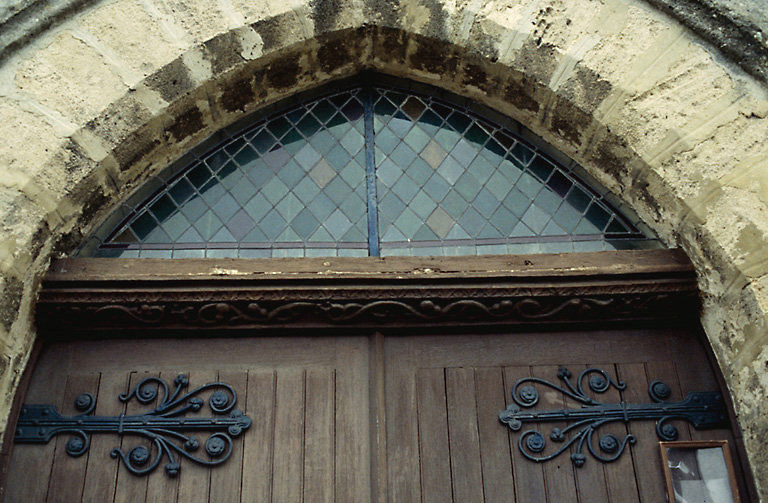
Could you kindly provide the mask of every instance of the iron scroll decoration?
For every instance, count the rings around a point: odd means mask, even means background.
[[[656,420],[656,433],[661,440],[672,441],[678,438],[678,429],[668,421],[675,420],[686,420],[697,429],[728,428],[727,412],[722,396],[717,392],[692,392],[687,394],[684,400],[677,402],[666,401],[671,395],[671,388],[662,381],[653,381],[649,387],[649,394],[654,403],[642,404],[604,404],[590,397],[585,389],[585,380],[589,390],[598,394],[606,392],[612,387],[620,391],[626,389],[626,384],[619,380],[614,380],[604,369],[590,368],[582,371],[572,383],[572,374],[566,367],[560,367],[557,375],[564,385],[558,385],[541,378],[529,377],[517,380],[512,389],[513,403],[499,414],[499,420],[515,432],[520,431],[524,423],[573,422],[564,428],[553,427],[549,439],[560,445],[553,453],[544,454],[547,444],[545,437],[538,431],[533,429],[523,432],[518,439],[518,447],[523,456],[534,462],[547,462],[576,446],[570,456],[575,467],[583,467],[586,461],[585,446],[593,458],[604,463],[615,461],[625,452],[628,444],[633,444],[638,440],[631,432],[621,438],[609,432],[599,437],[597,449],[593,441],[594,434],[605,424],[621,421],[626,424],[638,420]],[[538,403],[539,393],[534,385],[549,387],[582,404],[581,408],[539,411],[527,411]]]
[[[181,468],[179,461],[182,457],[200,465],[211,467],[219,466],[229,459],[233,451],[233,440],[250,427],[251,419],[236,408],[237,394],[231,386],[222,382],[208,383],[182,395],[182,390],[188,386],[188,377],[180,373],[174,380],[175,389],[171,392],[168,383],[158,377],[146,377],[127,393],[119,394],[119,400],[125,403],[135,398],[141,405],[147,405],[157,400],[161,389],[163,394],[157,407],[147,413],[139,415],[101,416],[91,415],[96,406],[96,400],[91,393],[83,393],[76,398],[75,407],[81,414],[68,417],[62,416],[53,405],[24,405],[17,423],[14,441],[18,443],[46,443],[56,435],[64,433],[72,434],[65,447],[67,454],[76,458],[89,450],[90,435],[94,433],[113,433],[145,437],[151,440],[155,453],[143,445],[136,446],[126,451],[116,446],[111,452],[111,457],[120,459],[130,473],[139,476],[155,471],[164,457],[169,458],[164,470],[169,477],[177,476]],[[198,395],[207,390],[214,390],[207,401],[211,411],[219,417],[201,417],[181,416],[188,412],[197,412],[204,408],[205,400]],[[193,432],[211,432],[204,444],[204,450],[210,459],[204,459],[193,454],[202,446]]]

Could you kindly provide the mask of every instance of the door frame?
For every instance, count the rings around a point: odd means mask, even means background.
[[[68,258],[54,261],[43,280],[36,311],[38,346],[52,340],[113,337],[255,335],[300,330],[302,334],[368,330],[387,332],[404,328],[453,330],[480,326],[511,331],[565,327],[589,329],[613,327],[679,325],[698,327],[700,302],[694,267],[682,250],[634,250],[613,252],[455,257],[400,257],[272,259],[134,259]],[[33,365],[28,365],[14,404],[7,431],[13,431]],[[6,435],[1,449],[3,483],[12,450],[12,435]],[[701,329],[697,329],[723,391],[722,377]],[[740,432],[735,430],[737,455],[746,463]],[[755,495],[750,469],[744,472],[748,491]],[[732,424],[737,424],[728,398]]]

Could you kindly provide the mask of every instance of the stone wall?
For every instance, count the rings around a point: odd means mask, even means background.
[[[206,136],[264,105],[328,81],[371,69],[436,85],[486,104],[516,119],[585,167],[589,173],[629,204],[671,246],[683,247],[697,267],[704,299],[702,323],[731,392],[761,499],[768,502],[768,454],[759,440],[768,436],[768,409],[763,403],[768,390],[768,165],[768,92],[766,86],[674,19],[639,0],[185,0],[106,0],[80,2],[77,10],[4,53],[0,69],[0,374],[0,420],[3,425],[35,337],[33,311],[40,278],[52,257],[69,253],[131,191]]]

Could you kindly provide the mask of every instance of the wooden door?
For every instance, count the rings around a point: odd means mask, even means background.
[[[25,403],[52,403],[65,414],[77,413],[72,405],[76,396],[86,390],[97,396],[96,415],[138,414],[148,409],[132,401],[125,405],[116,398],[147,376],[158,376],[171,382],[181,372],[189,376],[189,389],[218,380],[232,385],[238,396],[238,405],[253,421],[251,427],[234,442],[233,456],[218,468],[201,467],[182,459],[179,475],[172,479],[163,473],[163,464],[148,476],[134,476],[109,455],[114,447],[130,448],[143,440],[132,437],[120,438],[113,434],[94,435],[87,454],[74,459],[63,452],[69,435],[62,435],[45,445],[16,444],[13,452],[5,502],[217,502],[289,502],[370,501],[368,398],[368,340],[363,337],[346,337],[135,340],[101,341],[53,344],[47,347],[37,366]]]
[[[598,367],[627,385],[623,392],[614,388],[594,397],[605,403],[650,403],[649,383],[661,379],[673,389],[669,400],[681,400],[687,392],[719,389],[702,347],[693,334],[684,330],[628,330],[610,331],[511,334],[398,336],[385,339],[387,486],[390,502],[456,503],[479,502],[664,502],[666,497],[654,421],[640,421],[627,426],[621,422],[605,425],[598,434],[611,433],[621,439],[632,433],[638,441],[614,463],[602,463],[590,457],[585,446],[586,463],[579,469],[568,458],[574,447],[548,462],[536,463],[522,456],[517,441],[526,429],[538,429],[548,440],[548,447],[540,456],[550,454],[558,445],[548,439],[548,432],[569,423],[553,423],[529,426],[516,433],[499,423],[499,414],[511,401],[513,386],[519,378],[536,377],[559,384],[558,369],[566,366],[575,377],[584,369]],[[537,409],[553,410],[579,408],[581,404],[554,390],[542,387]],[[682,421],[673,423],[679,428],[680,439],[726,439],[734,443],[730,429],[699,431]],[[741,480],[741,495],[746,494]]]
[[[566,454],[543,464],[524,459],[517,445],[519,435],[499,422],[498,415],[510,402],[514,381],[530,375],[557,382],[558,367],[566,366],[575,374],[589,366],[600,367],[627,384],[625,391],[611,389],[599,397],[605,402],[648,403],[648,383],[660,378],[672,387],[672,401],[691,391],[716,390],[718,386],[701,345],[688,330],[650,330],[515,333],[401,334],[325,337],[278,337],[91,341],[49,344],[40,358],[25,402],[55,404],[64,414],[75,414],[72,402],[81,391],[92,391],[97,397],[96,414],[113,415],[138,413],[136,404],[123,405],[116,397],[148,375],[171,379],[181,372],[189,375],[190,387],[218,380],[231,384],[238,394],[239,407],[254,421],[249,430],[235,441],[235,452],[225,465],[211,469],[182,461],[178,478],[168,478],[161,468],[144,477],[133,476],[109,454],[113,448],[135,446],[139,439],[95,434],[87,454],[76,459],[65,454],[66,434],[45,445],[15,445],[5,502],[28,502],[164,502],[438,502],[664,502],[664,488],[654,422],[616,423],[604,429],[620,438],[631,432],[638,442],[614,463],[604,464],[588,457],[584,466],[576,469]],[[729,430],[698,431],[679,421],[680,439],[733,438]],[[558,393],[543,390],[538,408],[563,409],[580,405]]]

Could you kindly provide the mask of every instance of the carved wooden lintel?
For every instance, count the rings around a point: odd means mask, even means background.
[[[247,261],[243,260],[132,260],[68,259],[55,262],[45,279],[37,309],[38,326],[48,332],[118,329],[164,330],[168,329],[369,326],[465,324],[489,323],[526,324],[588,322],[673,318],[697,313],[698,296],[693,268],[681,253],[669,250],[586,254],[444,258],[344,259]],[[116,263],[122,267],[113,272]]]

